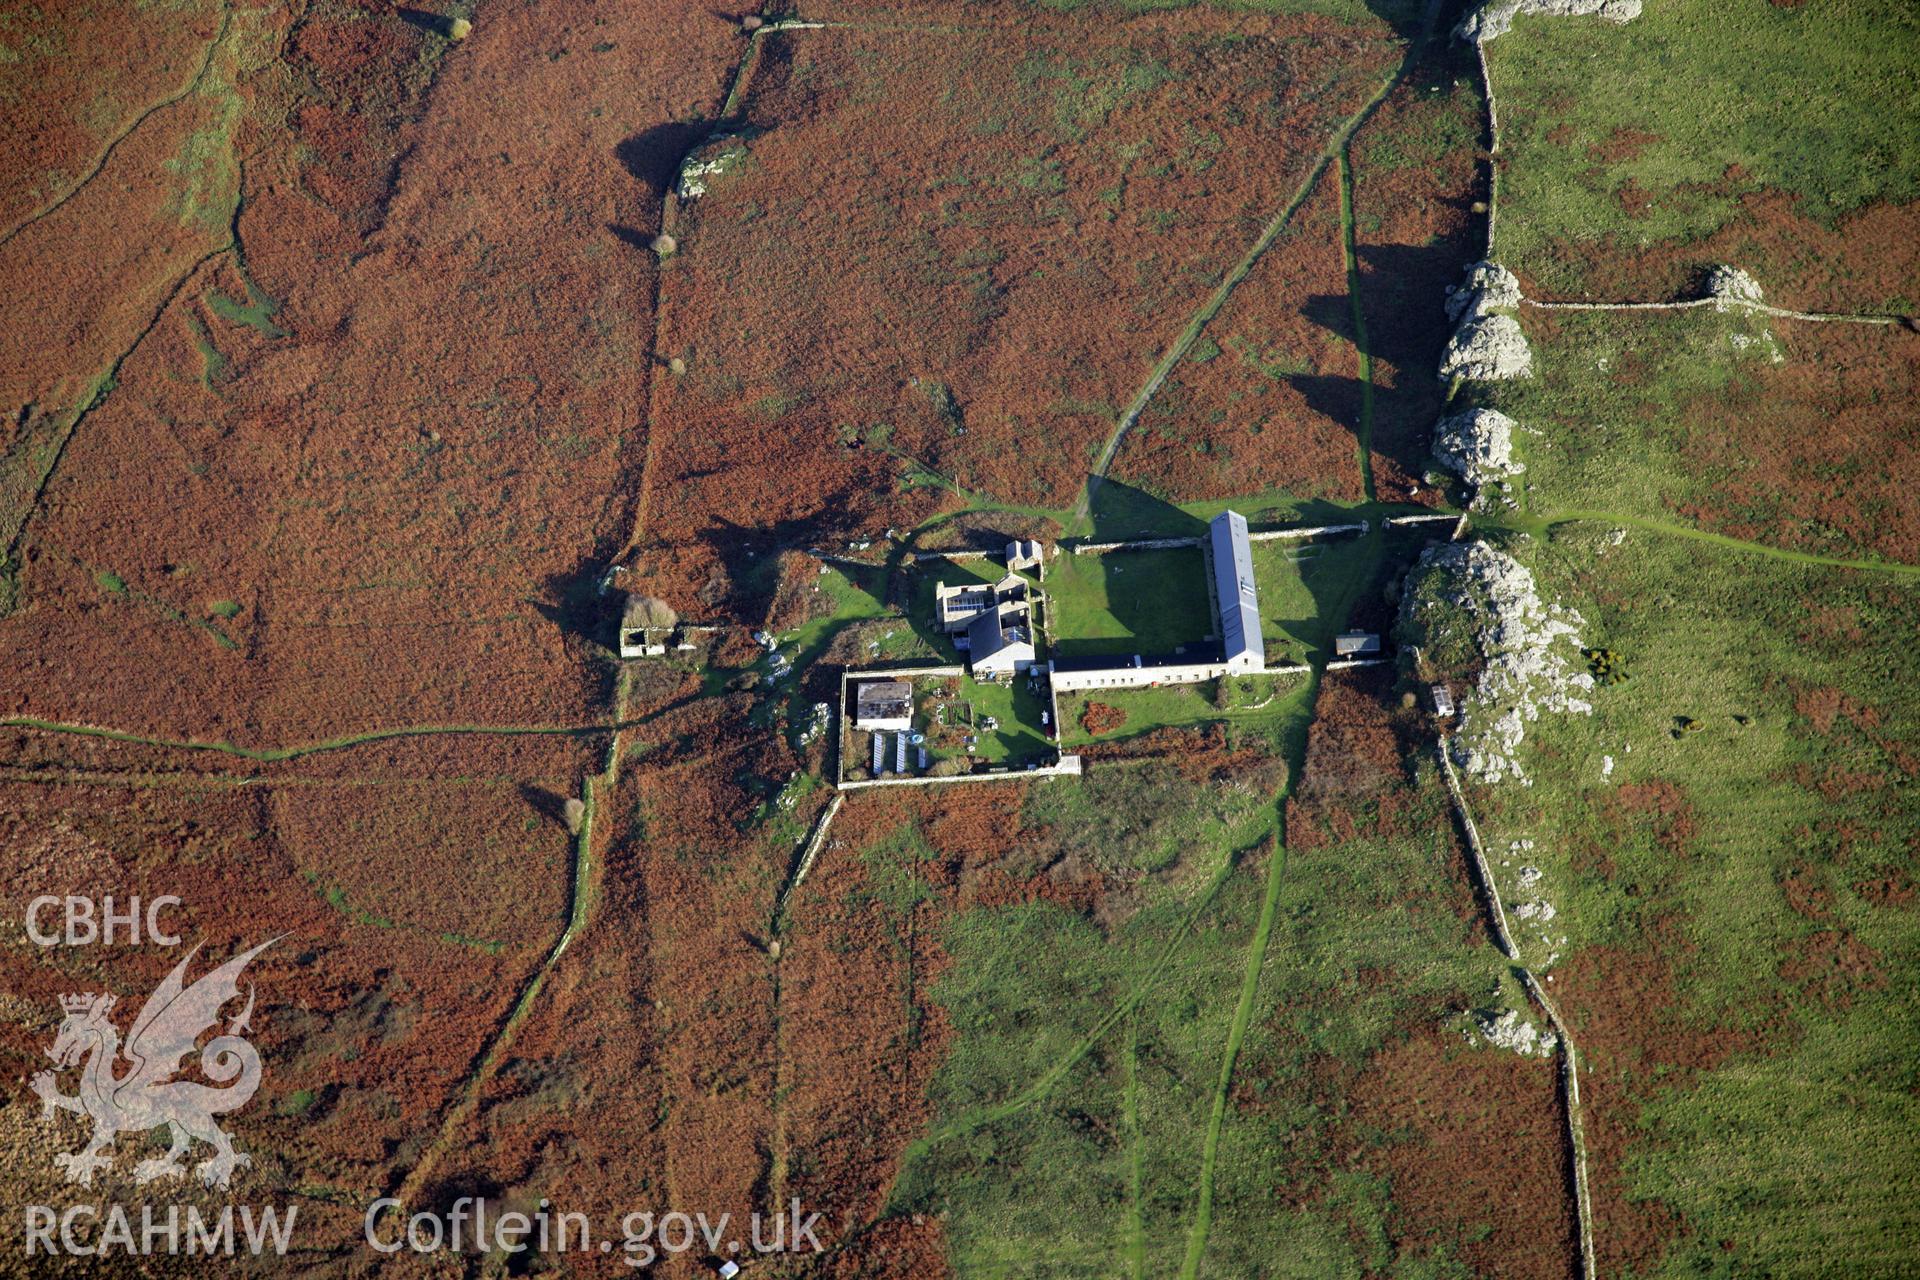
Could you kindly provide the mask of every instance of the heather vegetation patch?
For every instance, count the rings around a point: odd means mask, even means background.
[[[1130,873],[1166,871],[1184,862],[1206,862],[1272,799],[1286,768],[1273,756],[1211,777],[1200,787],[1175,761],[1152,758],[1113,762],[1088,774],[1082,786],[1032,788],[1020,812],[1024,823],[1050,829],[1055,847],[1064,856],[1077,856],[1107,874],[1126,878]]]
[[[1411,37],[1418,31],[1424,7],[1420,0],[841,0],[835,13],[900,19],[906,12],[927,22],[969,18],[977,21],[984,13],[1021,14],[1032,16],[1073,16],[1112,22],[1205,18],[1218,14],[1238,19],[1287,18],[1318,22],[1327,27],[1353,27],[1373,35]]]
[[[1145,488],[1186,498],[1226,496],[1263,488],[1282,490],[1305,502],[1357,502],[1364,494],[1354,461],[1353,430],[1359,406],[1358,358],[1343,296],[1346,282],[1340,247],[1339,198],[1336,185],[1323,178],[1145,406],[1113,462],[1113,474]]]
[[[685,370],[658,383],[648,521],[676,542],[667,594],[703,589],[716,554],[732,574],[742,512],[786,540],[848,540],[918,523],[961,502],[1036,514],[1071,510],[1116,424],[1168,346],[1302,186],[1331,134],[1390,77],[1401,49],[1385,29],[1192,10],[1116,25],[1092,10],[1051,16],[1015,45],[985,31],[899,27],[778,33],[763,40],[741,101],[745,156],[675,217],[678,247],[661,277],[666,318],[658,342]],[[1280,488],[1279,478],[1254,475],[1247,488]]]
[[[138,6],[114,10],[30,5],[11,6],[0,17],[0,104],[8,110],[13,126],[0,141],[0,170],[10,175],[8,189],[0,195],[0,227],[6,228],[72,193],[85,181],[101,151],[130,128],[153,103],[177,96],[190,85],[220,28],[221,6],[189,0],[180,4]]]
[[[1418,0],[1036,0],[1041,7],[1065,11],[1086,8],[1109,8],[1121,11],[1139,13],[1186,8],[1213,8],[1236,12],[1282,15],[1323,15],[1357,23],[1386,21],[1402,28],[1417,23],[1422,7]]]
[[[522,787],[449,779],[377,789],[306,779],[294,786],[195,784],[177,754],[165,770],[184,785],[8,783],[0,795],[0,869],[12,884],[41,884],[47,892],[149,902],[166,893],[182,900],[163,916],[184,936],[185,946],[120,947],[110,966],[134,1011],[194,943],[212,951],[278,938],[248,971],[273,1022],[254,1021],[252,1036],[270,1067],[237,1135],[268,1195],[302,1175],[278,1172],[302,1166],[330,1179],[379,1180],[393,1177],[404,1156],[369,1134],[430,1132],[461,1086],[446,1057],[467,1063],[481,1053],[564,923],[566,836],[556,823],[523,827],[529,808]],[[57,1003],[59,993],[102,983],[21,952],[6,957],[6,986],[21,1006]],[[0,1027],[0,1055],[17,1075],[45,1068],[45,1026],[16,1016]],[[15,1195],[54,1197],[66,1186],[57,1169],[37,1161],[10,1171]],[[165,1195],[159,1188],[134,1189],[131,1173],[139,1136],[128,1134],[119,1172],[128,1199]],[[64,1139],[68,1131],[48,1129],[38,1140]]]

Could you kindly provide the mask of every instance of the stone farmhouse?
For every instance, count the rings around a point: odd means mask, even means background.
[[[1029,583],[1015,570],[1028,569],[1044,572],[1044,548],[1035,540],[1010,541],[1004,554],[1009,571],[995,583],[935,584],[935,610],[940,627],[966,657],[975,677],[994,680],[1027,671],[1036,661]]]

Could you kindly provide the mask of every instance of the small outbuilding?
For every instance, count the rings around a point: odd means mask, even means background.
[[[676,612],[662,600],[648,596],[633,595],[627,598],[618,633],[618,653],[621,658],[658,657],[665,654],[678,620]]]
[[[1334,644],[1336,657],[1343,658],[1353,658],[1379,655],[1381,651],[1381,641],[1376,633],[1349,632],[1336,636]]]
[[[1449,717],[1455,714],[1455,704],[1450,689],[1443,683],[1434,683],[1428,687],[1435,717]]]
[[[1007,568],[1011,572],[1018,572],[1031,568],[1037,569],[1041,566],[1044,558],[1043,546],[1035,539],[1017,539],[1007,544],[1005,555]]]
[[[909,682],[901,680],[881,681],[865,681],[856,686],[854,697],[854,724],[856,728],[875,732],[911,729],[913,712],[913,689]]]

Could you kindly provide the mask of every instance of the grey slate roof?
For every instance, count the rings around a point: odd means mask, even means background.
[[[1218,603],[1225,662],[1229,664],[1264,666],[1265,655],[1246,519],[1231,509],[1213,518],[1209,530],[1216,599]]]
[[[970,659],[977,662],[990,657],[1004,646],[1006,642],[999,607],[990,607],[979,614],[968,626],[969,650]]]

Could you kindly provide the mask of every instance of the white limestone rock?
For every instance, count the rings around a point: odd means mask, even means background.
[[[1531,353],[1517,319],[1510,313],[1521,304],[1521,289],[1513,274],[1497,264],[1482,262],[1470,265],[1461,284],[1449,288],[1446,304],[1447,315],[1456,324],[1443,355],[1439,372],[1440,380],[1497,381],[1531,375]]]
[[[1783,363],[1786,357],[1775,337],[1769,329],[1761,328],[1757,334],[1735,332],[1728,336],[1731,347],[1737,353],[1765,358],[1771,363]],[[1718,309],[1725,311],[1735,304],[1718,303]]]
[[[1525,466],[1513,457],[1513,434],[1518,424],[1507,416],[1491,409],[1477,408],[1442,419],[1435,427],[1434,454],[1441,464],[1477,487],[1500,482],[1525,471]]]
[[[1484,1043],[1525,1056],[1549,1057],[1557,1047],[1557,1036],[1550,1030],[1538,1026],[1515,1009],[1507,1009],[1498,1013],[1477,1010],[1473,1015],[1473,1023],[1466,1036],[1470,1043]]]
[[[1507,269],[1491,262],[1482,261],[1469,265],[1461,283],[1449,287],[1447,291],[1446,310],[1449,319],[1457,322],[1470,313],[1494,310],[1512,310],[1520,305],[1522,293],[1517,277]]]
[[[1744,303],[1761,303],[1764,299],[1763,290],[1754,277],[1740,268],[1722,264],[1711,267],[1706,280],[1706,294],[1715,300],[1715,309],[1722,311],[1733,309]]]
[[[677,179],[676,194],[681,202],[690,202],[706,194],[715,181],[734,169],[746,154],[744,142],[738,135],[720,134],[701,145],[684,160]]]
[[[1591,714],[1594,679],[1580,662],[1579,613],[1542,601],[1531,573],[1514,559],[1479,540],[1433,546],[1423,553],[1413,577],[1419,587],[1402,595],[1400,626],[1411,634],[1426,635],[1450,615],[1462,615],[1483,667],[1476,686],[1461,702],[1461,727],[1450,741],[1451,756],[1472,778],[1491,784],[1506,778],[1529,782],[1517,756],[1528,725],[1544,714]]]
[[[1445,383],[1456,377],[1469,381],[1499,381],[1531,376],[1531,353],[1517,320],[1510,316],[1497,314],[1470,320],[1459,327],[1450,339],[1443,357],[1439,377]]]
[[[1639,16],[1643,7],[1642,0],[1489,0],[1455,27],[1455,35],[1462,40],[1485,42],[1507,32],[1517,15],[1561,16],[1596,16],[1618,23],[1625,23]]]

